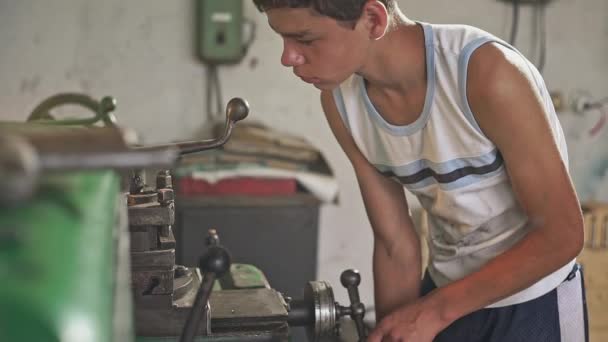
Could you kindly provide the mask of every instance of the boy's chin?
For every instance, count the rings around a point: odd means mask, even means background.
[[[332,90],[336,88],[337,86],[336,84],[330,83],[317,83],[313,84],[313,86],[318,89],[324,91]]]

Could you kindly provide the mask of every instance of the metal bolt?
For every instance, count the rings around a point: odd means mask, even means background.
[[[168,188],[159,188],[157,191],[159,204],[160,203],[162,206],[166,206],[174,201],[175,199],[174,191],[172,189]]]
[[[174,277],[176,278],[180,278],[188,276],[191,274],[191,271],[187,268],[184,266],[180,265],[176,265],[174,272]]]
[[[156,185],[157,189],[171,189],[173,188],[172,183],[172,177],[169,171],[170,170],[161,170],[157,175],[156,181]]]
[[[134,170],[131,175],[130,184],[130,193],[133,194],[137,194],[142,193],[145,187],[145,179],[143,170]]]

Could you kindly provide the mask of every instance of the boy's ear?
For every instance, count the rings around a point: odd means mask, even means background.
[[[369,33],[369,38],[375,40],[382,38],[385,34],[388,28],[389,16],[388,11],[385,5],[379,1],[375,0],[371,0],[366,2],[363,8],[362,13],[357,25],[362,25]]]

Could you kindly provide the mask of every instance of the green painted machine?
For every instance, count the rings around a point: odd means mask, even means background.
[[[331,286],[326,282],[312,281],[305,285],[303,299],[292,299],[271,288],[262,271],[251,265],[231,264],[229,251],[220,244],[216,232],[210,231],[207,241],[201,241],[202,257],[198,268],[175,265],[175,240],[172,229],[176,215],[170,168],[178,162],[181,155],[217,148],[226,142],[235,123],[248,115],[248,104],[240,99],[232,99],[227,106],[226,129],[222,137],[212,140],[143,147],[130,140],[128,131],[117,128],[113,113],[115,102],[110,97],[98,102],[82,94],[60,94],[44,101],[33,112],[29,123],[0,123],[0,207],[0,341],[72,342],[251,341],[290,341],[290,327],[306,326],[310,341],[338,340],[340,317],[349,316],[355,321],[360,339],[366,335],[363,324],[364,306],[360,303],[357,288],[360,278],[356,271],[345,271],[341,279],[349,294],[351,305],[344,307],[335,302]],[[93,111],[95,116],[89,119],[54,120],[51,109],[64,104],[78,104]],[[153,187],[146,184],[145,169],[158,169]],[[107,127],[95,127],[95,122],[103,122]]]
[[[25,205],[7,205],[0,208],[0,279],[0,341],[129,341],[130,327],[128,280],[119,266],[128,260],[128,253],[118,254],[120,241],[116,238],[125,231],[126,225],[117,224],[118,214],[124,211],[119,194],[119,177],[109,170],[89,173],[75,172],[62,175],[44,177],[40,181],[41,190]],[[114,281],[121,279],[121,271],[123,280],[122,286]]]

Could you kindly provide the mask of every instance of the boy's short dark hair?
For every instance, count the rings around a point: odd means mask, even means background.
[[[338,21],[349,22],[353,22],[359,19],[362,13],[363,7],[368,0],[253,0],[257,8],[263,12],[270,9],[279,8],[311,8],[320,14],[330,17]],[[386,6],[389,13],[393,12],[396,0],[378,0]]]

